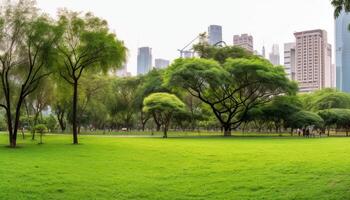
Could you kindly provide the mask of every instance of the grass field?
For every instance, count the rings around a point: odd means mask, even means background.
[[[35,142],[19,140],[20,149],[10,149],[5,147],[8,138],[4,135],[0,135],[0,199],[60,199],[64,200],[93,199],[151,199],[177,200],[198,199],[305,199],[350,199],[350,138],[318,138],[314,139],[292,138],[271,138],[237,137],[227,138],[213,137],[191,138],[171,138],[166,140],[158,138],[125,138],[94,136],[81,136],[81,145],[71,145],[71,136],[45,136],[43,145],[39,145]]]

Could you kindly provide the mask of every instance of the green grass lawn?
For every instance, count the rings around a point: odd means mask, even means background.
[[[6,135],[0,135],[0,199],[60,199],[64,200],[107,199],[151,199],[177,200],[198,199],[299,199],[350,199],[350,138],[318,138],[314,139],[292,138],[257,138],[251,137],[213,138],[171,138],[166,140],[158,138],[125,138],[94,136],[80,136],[81,145],[71,145],[71,136],[45,136],[43,145],[38,145],[34,142],[20,140],[20,149],[6,149],[7,139]]]

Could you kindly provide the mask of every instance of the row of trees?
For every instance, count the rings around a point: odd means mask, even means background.
[[[87,73],[96,73],[105,72],[110,69],[119,67],[125,61],[126,51],[122,41],[118,40],[115,35],[109,31],[107,22],[88,13],[84,15],[80,13],[63,10],[60,11],[56,20],[45,14],[39,12],[33,0],[20,0],[18,1],[7,1],[1,6],[0,13],[0,64],[1,102],[0,106],[5,110],[6,119],[9,135],[9,142],[11,147],[16,147],[17,137],[20,126],[20,118],[22,114],[24,105],[29,96],[39,90],[48,78],[56,81],[56,87],[60,84],[68,84],[72,90],[72,117],[73,143],[77,145],[78,141],[77,135],[78,133],[78,86],[83,75]],[[40,102],[34,101],[32,105],[36,104],[34,110],[40,110]]]
[[[277,132],[288,128],[292,130],[312,125],[321,128],[346,128],[349,105],[348,95],[331,90],[326,90],[307,95],[296,96],[297,84],[288,80],[282,66],[274,66],[268,61],[237,47],[214,47],[204,43],[193,46],[199,58],[187,59],[177,59],[167,70],[154,70],[144,76],[125,78],[109,77],[106,73],[121,66],[125,62],[127,50],[122,41],[118,40],[115,34],[110,32],[107,22],[89,13],[84,14],[60,9],[56,20],[38,11],[33,0],[20,0],[15,2],[9,1],[0,9],[0,105],[3,109],[6,126],[9,133],[9,142],[11,147],[16,147],[18,130],[25,128],[32,130],[39,124],[45,123],[53,129],[57,123],[62,131],[72,129],[74,145],[78,143],[78,134],[81,129],[97,129],[110,130],[123,128],[144,130],[148,128],[163,129],[165,136],[169,127],[194,130],[200,128],[221,129],[226,137],[231,135],[231,130],[247,128],[261,130],[274,128]],[[43,111],[51,111],[53,116],[43,117]],[[337,2],[343,6],[344,2]]]

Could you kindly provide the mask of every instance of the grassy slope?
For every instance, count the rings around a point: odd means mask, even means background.
[[[44,139],[46,144],[38,145],[29,141],[22,143],[21,148],[14,150],[0,146],[0,199],[143,199],[176,199],[180,200],[191,199],[350,199],[350,138],[303,139],[293,138],[204,138],[170,139],[166,140],[155,138],[110,138],[87,136],[81,138],[82,145],[75,146],[68,144],[72,139],[68,136],[49,136]],[[0,136],[0,144],[7,144],[6,136]]]

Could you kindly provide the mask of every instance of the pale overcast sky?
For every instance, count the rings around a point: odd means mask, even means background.
[[[125,41],[129,51],[128,71],[136,75],[137,48],[143,46],[150,46],[153,50],[153,58],[175,59],[179,54],[176,50],[183,47],[201,32],[205,32],[210,24],[223,25],[223,40],[232,45],[232,38],[234,34],[248,33],[254,36],[254,48],[260,52],[264,44],[268,53],[272,50],[272,44],[277,42],[280,46],[281,60],[283,62],[283,43],[294,41],[293,32],[314,29],[325,29],[328,33],[329,43],[334,44],[334,28],[333,9],[330,4],[330,0],[112,0],[37,0],[39,8],[55,16],[58,8],[67,8],[76,11],[92,11],[95,15],[108,20],[111,30],[117,33],[118,38]]]

